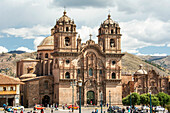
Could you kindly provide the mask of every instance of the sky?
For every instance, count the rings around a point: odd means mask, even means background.
[[[77,26],[77,31],[81,38],[83,43],[89,39],[89,34],[93,34],[92,38],[97,44],[97,39],[98,29],[101,23],[106,20],[110,11],[111,17],[114,21],[118,22],[121,28],[122,40],[122,52],[127,52],[138,55],[144,55],[163,56],[170,55],[170,0],[107,0],[0,0],[0,52],[8,52],[14,50],[21,50],[25,51],[30,52],[36,51],[37,47],[44,38],[50,35],[50,30],[55,24],[57,19],[58,19],[63,15],[64,5],[68,16],[72,19],[74,19],[74,21]]]

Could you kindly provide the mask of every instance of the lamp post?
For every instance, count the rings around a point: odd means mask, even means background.
[[[81,90],[82,84],[82,80],[80,80],[78,81],[79,91],[79,113],[81,113]]]
[[[103,98],[102,90],[100,94],[101,98],[101,113],[102,113],[102,106],[103,102],[102,104]]]
[[[109,89],[109,102],[110,106],[109,104],[109,109],[110,113],[111,113],[111,91]]]
[[[130,93],[130,113],[131,113],[132,103],[131,91]]]
[[[74,112],[74,91],[75,81],[73,81],[72,83],[71,81],[72,91],[72,112]]]
[[[130,107],[132,107],[132,102],[131,91],[130,94]]]
[[[152,105],[151,94],[151,90],[150,92],[150,113],[152,113]]]

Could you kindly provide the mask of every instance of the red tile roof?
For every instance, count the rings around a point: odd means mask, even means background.
[[[0,85],[11,84],[24,84],[24,83],[20,81],[20,79],[12,77],[5,75],[4,75],[0,73]]]

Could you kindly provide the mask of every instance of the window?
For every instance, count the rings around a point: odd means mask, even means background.
[[[69,27],[66,27],[66,31],[69,31]]]
[[[3,87],[3,91],[6,91],[6,87]]]
[[[48,89],[48,81],[45,81],[44,84],[44,88],[47,89]]]
[[[66,60],[66,64],[69,64],[71,62],[68,60]]]
[[[67,37],[65,39],[65,45],[68,46],[70,45],[70,39],[71,38]]]
[[[10,87],[10,91],[13,91],[13,87]]]
[[[113,34],[113,28],[111,31],[111,34]]]
[[[68,72],[65,73],[65,78],[69,79],[70,77],[70,73]]]
[[[100,70],[100,74],[102,74],[102,70]]]
[[[78,68],[77,73],[80,74],[80,69],[79,70]]]
[[[39,59],[43,58],[42,57],[42,53],[39,54]]]
[[[91,67],[89,70],[89,76],[93,76],[93,69]]]
[[[110,39],[110,47],[114,47],[115,45],[114,39]]]
[[[112,61],[112,65],[115,65],[116,62],[114,61]]]
[[[115,33],[116,35],[117,33],[117,28],[116,26]]]
[[[112,75],[112,79],[116,79],[116,75],[113,71]]]
[[[48,58],[48,53],[46,53],[45,56],[45,58]]]

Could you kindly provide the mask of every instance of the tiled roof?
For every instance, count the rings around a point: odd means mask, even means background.
[[[25,84],[22,82],[17,78],[12,77],[5,75],[4,75],[0,73],[0,85],[2,85],[9,84],[7,85],[12,84]]]

